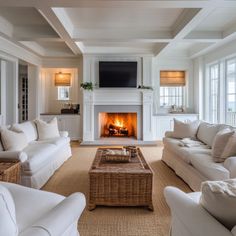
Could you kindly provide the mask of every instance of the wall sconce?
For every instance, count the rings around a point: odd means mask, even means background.
[[[66,73],[58,72],[60,73],[56,73],[55,76],[55,86],[71,86],[71,75],[70,73]]]

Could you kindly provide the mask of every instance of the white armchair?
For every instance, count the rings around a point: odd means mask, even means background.
[[[166,201],[170,208],[172,217],[171,224],[171,229],[170,236],[201,236],[205,235],[210,236],[236,236],[236,226],[230,231],[226,228],[205,210],[199,203],[201,193],[199,192],[191,193],[187,194],[178,189],[174,187],[165,187],[164,193]]]
[[[8,183],[0,182],[0,217],[3,225],[0,224],[0,235],[6,235],[11,236],[15,235],[24,236],[78,236],[77,223],[85,207],[85,196],[81,193],[75,193],[66,198],[57,194],[29,188],[14,184]],[[7,219],[3,221],[2,219]]]

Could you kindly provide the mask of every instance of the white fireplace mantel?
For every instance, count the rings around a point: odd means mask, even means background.
[[[83,141],[94,141],[94,106],[99,105],[142,105],[142,120],[141,118],[142,124],[143,134],[142,141],[153,141],[153,123],[152,119],[153,115],[153,93],[151,90],[147,90],[131,89],[126,88],[122,89],[96,89],[93,91],[85,91],[84,89],[83,96]]]

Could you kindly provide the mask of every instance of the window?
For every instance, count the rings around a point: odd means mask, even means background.
[[[213,123],[218,123],[219,121],[218,109],[219,105],[218,106],[219,100],[218,102],[219,94],[219,64],[214,64],[209,67],[209,86],[210,91],[209,92],[210,96],[209,107],[209,111],[210,121]]]
[[[175,105],[179,107],[183,106],[184,105],[183,100],[183,95],[184,87],[182,86],[171,87],[167,87],[161,86],[160,89],[160,106],[163,107],[170,107],[171,105]]]
[[[236,58],[232,58],[234,59],[227,60],[226,63],[226,123],[233,126],[236,126]]]
[[[58,100],[69,100],[69,87],[67,86],[59,86],[58,89]]]
[[[186,85],[185,76],[185,71],[161,71],[160,74],[160,107],[167,107],[167,108],[173,105],[177,105],[175,106],[180,107],[184,106],[184,101],[185,83]]]

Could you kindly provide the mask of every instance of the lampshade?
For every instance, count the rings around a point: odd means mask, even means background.
[[[163,86],[185,86],[186,82],[185,75],[185,71],[161,71],[160,74],[160,85]]]
[[[56,73],[55,76],[55,86],[71,86],[71,74],[69,73],[64,73],[58,72],[60,73]]]

